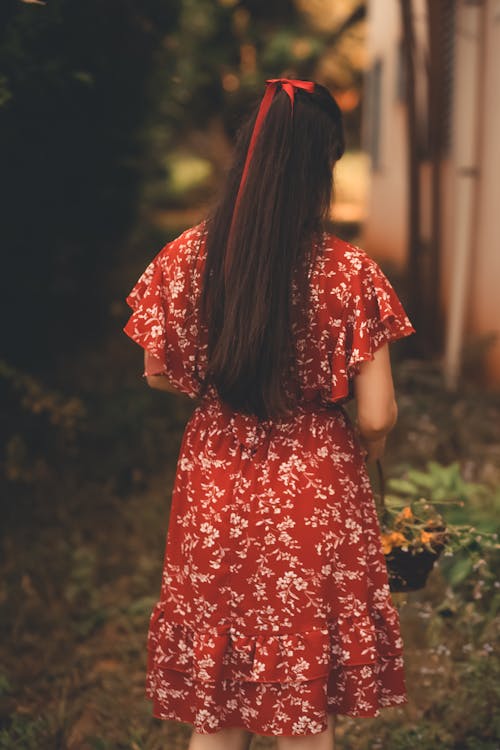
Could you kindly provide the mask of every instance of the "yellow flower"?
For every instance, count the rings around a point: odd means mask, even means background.
[[[403,534],[399,532],[393,531],[390,536],[393,546],[401,546],[407,543],[407,540]]]
[[[397,515],[395,519],[396,524],[398,524],[403,521],[407,520],[411,520],[414,518],[412,510],[410,506],[405,506]]]
[[[391,551],[392,547],[389,540],[390,539],[390,535],[386,534],[381,534],[382,540],[382,545],[383,553],[388,555]]]
[[[420,535],[420,539],[425,545],[425,543],[429,543],[433,538],[433,534],[422,530]]]
[[[402,546],[407,544],[407,540],[403,534],[396,531],[394,531],[388,534],[381,534],[382,542],[382,547],[384,554],[389,554],[393,547]]]

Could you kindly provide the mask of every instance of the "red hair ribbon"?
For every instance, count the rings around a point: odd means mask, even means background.
[[[315,83],[311,81],[307,81],[283,78],[267,79],[265,93],[261,102],[250,141],[237,195],[228,239],[228,249],[235,217],[245,182],[258,135],[275,94],[278,89],[278,83],[289,96],[291,103],[291,116],[293,116],[293,110],[295,90],[300,88],[311,93],[314,91]],[[229,252],[226,251],[224,272],[226,280],[229,264]]]

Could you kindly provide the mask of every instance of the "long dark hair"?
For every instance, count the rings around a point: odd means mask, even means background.
[[[206,219],[205,260],[199,311],[208,330],[207,370],[201,393],[212,382],[223,401],[235,410],[257,415],[259,419],[276,418],[289,415],[299,397],[294,330],[294,311],[291,301],[292,281],[296,276],[300,299],[308,299],[308,268],[313,242],[319,240],[329,213],[333,189],[333,167],[345,150],[342,115],[339,107],[326,87],[317,83],[312,94],[296,88],[292,121],[290,99],[281,86],[276,92],[256,142],[234,223],[231,261],[227,283],[224,279],[224,262],[235,201],[260,100],[237,134],[234,159],[220,198]]]

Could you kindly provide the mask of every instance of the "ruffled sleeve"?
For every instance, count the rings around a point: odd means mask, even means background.
[[[400,300],[388,279],[376,262],[363,251],[359,251],[358,257],[349,276],[349,294],[344,308],[342,321],[332,356],[332,385],[330,397],[333,401],[352,397],[352,378],[359,373],[361,363],[373,359],[375,351],[385,343],[390,343],[416,332],[406,313]]]
[[[200,396],[203,362],[199,362],[205,349],[200,340],[200,327],[196,302],[199,283],[199,269],[192,259],[197,257],[195,251],[203,235],[198,226],[188,229],[161,249],[149,264],[125,298],[132,312],[122,331],[145,350],[143,377],[159,374],[165,375],[171,385],[178,391],[194,399]]]
[[[151,261],[126,297],[126,302],[133,311],[123,330],[129,337],[149,353],[147,365],[141,376],[164,373],[168,373],[167,356],[167,327],[168,311],[167,288],[162,260],[165,247]]]

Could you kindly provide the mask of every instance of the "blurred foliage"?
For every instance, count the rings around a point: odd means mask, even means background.
[[[388,484],[389,488],[406,497],[417,500],[424,494],[431,503],[458,503],[462,505],[476,494],[480,494],[484,489],[482,485],[465,481],[461,474],[459,462],[453,462],[448,466],[444,466],[435,461],[429,460],[425,471],[414,469],[408,470],[404,479],[390,478]]]
[[[17,312],[5,332],[3,356],[12,364],[43,374],[55,366],[60,349],[69,353],[105,334],[110,267],[123,259],[123,239],[141,217],[144,199],[160,204],[187,205],[178,186],[179,171],[167,155],[183,143],[194,158],[213,164],[213,179],[196,180],[187,202],[208,200],[227,162],[231,141],[243,113],[261,96],[263,79],[283,74],[311,76],[322,59],[334,51],[351,28],[349,18],[362,19],[363,3],[347,3],[344,17],[330,29],[312,29],[309,16],[290,0],[234,2],[230,0],[146,0],[139,5],[112,0],[104,7],[99,1],[53,0],[48,4],[10,1],[0,7],[0,151],[4,205],[4,302]],[[356,55],[343,50],[337,55],[335,72],[348,71],[338,90],[361,86],[362,69]],[[347,137],[359,138],[359,107],[354,108]],[[321,78],[336,91],[337,85],[324,70]]]
[[[3,460],[4,475],[8,481],[23,483],[28,485],[38,482],[43,482],[51,474],[47,461],[50,454],[49,444],[52,444],[52,452],[59,460],[64,456],[70,456],[75,444],[77,434],[82,428],[82,424],[86,415],[82,400],[76,397],[66,397],[60,393],[46,388],[35,378],[19,371],[0,360],[0,393],[10,405],[9,409],[4,411],[1,422],[2,426],[2,433],[5,437]]]
[[[167,63],[169,55],[163,44],[165,34],[175,28],[179,12],[178,3],[147,0],[139,5],[129,3],[89,1],[54,0],[44,5],[14,2],[3,4],[0,13],[0,155],[2,166],[4,269],[3,301],[7,308],[16,312],[5,331],[4,356],[17,365],[39,371],[51,367],[60,348],[70,351],[99,335],[98,322],[105,318],[109,263],[119,258],[120,241],[136,222],[139,191],[147,146],[144,129],[156,107],[156,92],[152,83],[156,69]],[[161,83],[168,87],[168,76]]]
[[[346,2],[345,14],[326,29],[313,28],[309,15],[301,10],[300,4],[291,0],[276,0],[270,3],[248,0],[240,2],[201,0],[182,0],[178,31],[169,39],[169,44],[175,51],[175,85],[165,111],[166,117],[175,121],[183,128],[192,126],[203,128],[212,117],[220,114],[229,134],[233,135],[242,114],[261,97],[263,80],[281,75],[308,77],[318,73],[318,63],[326,54],[334,54],[347,34],[364,16],[364,2]],[[357,52],[346,53],[344,49],[337,57],[338,65],[345,73],[325,81],[335,92],[362,84],[362,61]]]

